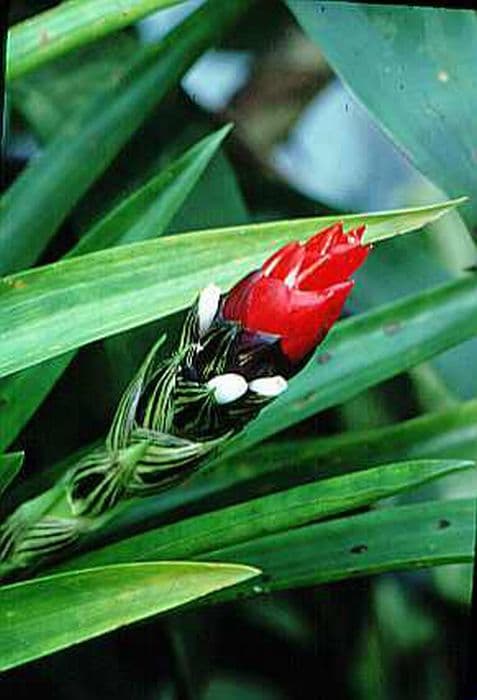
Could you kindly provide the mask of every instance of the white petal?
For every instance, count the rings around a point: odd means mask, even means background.
[[[246,393],[248,388],[246,380],[240,375],[233,373],[229,373],[221,375],[217,375],[207,382],[207,386],[214,390],[215,401],[219,404],[226,404],[236,400]]]
[[[254,380],[249,383],[249,389],[254,392],[267,397],[273,397],[277,396],[287,389],[288,383],[281,375],[275,375],[277,376],[259,378]]]
[[[221,292],[220,288],[214,284],[210,284],[202,290],[199,297],[198,306],[199,330],[201,336],[208,330],[214,319],[218,309]]]

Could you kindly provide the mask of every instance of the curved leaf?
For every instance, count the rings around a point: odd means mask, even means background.
[[[5,670],[147,617],[173,609],[228,586],[232,586],[260,573],[256,568],[237,565],[178,562],[160,562],[104,567],[51,576],[2,587],[0,597],[0,616],[2,620],[0,631],[0,670]]]
[[[0,282],[0,316],[4,321],[0,349],[0,376],[5,376],[93,341],[148,322],[173,312],[192,302],[199,289],[212,279],[220,285],[230,284],[261,262],[265,256],[279,245],[295,237],[307,237],[335,217],[318,217],[310,219],[275,222],[189,233],[99,252],[3,278]],[[342,217],[344,223],[350,226],[366,222],[369,240],[379,240],[392,232],[397,236],[440,216],[459,201],[390,213],[366,214]]]
[[[240,595],[255,595],[262,592],[313,585],[359,576],[432,567],[441,565],[473,562],[474,556],[476,504],[475,498],[421,503],[415,505],[380,509],[363,514],[300,528],[214,552],[202,559],[237,561],[258,566],[263,570],[263,579],[230,592],[213,596],[209,602],[232,599]]]
[[[111,246],[124,244],[128,240],[146,239],[160,236],[195,186],[200,177],[213,157],[230,128],[226,126],[201,140],[177,159],[166,166],[143,186],[122,201],[93,227],[69,253],[69,258]],[[0,451],[9,445],[68,366],[75,354],[68,353],[51,361],[0,380]]]

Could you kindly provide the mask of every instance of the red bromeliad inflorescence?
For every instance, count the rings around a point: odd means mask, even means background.
[[[277,336],[280,340],[280,349],[290,363],[298,363],[320,343],[340,315],[344,304],[354,284],[350,277],[365,260],[371,246],[361,244],[365,226],[345,232],[341,223],[337,223],[317,233],[303,244],[295,241],[284,246],[265,261],[261,268],[251,273],[234,286],[225,299],[222,311],[223,317],[227,320],[238,322],[248,331]]]

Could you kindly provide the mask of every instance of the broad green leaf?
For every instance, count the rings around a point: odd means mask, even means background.
[[[144,48],[115,84],[86,104],[80,118],[76,118],[73,123],[67,122],[58,135],[15,181],[0,201],[0,272],[17,270],[32,265],[73,207],[151,112],[153,108],[177,82],[198,56],[216,40],[248,4],[248,0],[230,0],[224,4],[214,0],[209,0],[162,40],[155,45]]]
[[[10,483],[15,477],[19,471],[22,465],[24,457],[24,452],[15,452],[12,453],[0,455],[0,496]]]
[[[36,69],[43,64],[80,46],[90,43],[130,25],[152,12],[177,4],[183,0],[100,0],[69,0],[49,10],[38,14],[12,27],[9,33],[7,45],[7,79],[13,79]]]
[[[288,530],[316,520],[354,509],[407,490],[454,472],[473,467],[473,461],[426,461],[406,462],[385,465],[365,471],[308,484],[209,513],[141,534],[84,555],[61,566],[68,569],[163,558],[169,559],[198,558],[211,551],[253,540],[269,534]]]
[[[189,233],[103,251],[9,276],[0,281],[0,316],[5,322],[0,350],[0,376],[5,376],[93,341],[148,322],[171,313],[192,302],[200,288],[213,280],[221,286],[229,285],[260,263],[266,255],[288,240],[308,236],[335,218],[329,217],[276,222]],[[342,218],[346,225],[368,224],[368,240],[376,240],[408,231],[440,216],[461,200],[400,212],[355,215]],[[465,332],[456,321],[463,339],[472,333],[471,325]],[[458,340],[449,337],[448,347]]]
[[[232,592],[212,597],[211,602],[235,598],[239,593],[243,595],[324,583],[352,577],[395,571],[418,569],[443,565],[472,562],[474,557],[476,504],[475,498],[421,503],[414,505],[380,509],[362,514],[299,528],[223,549],[201,558],[211,560],[237,561],[262,568],[263,577]]]
[[[215,133],[207,136],[180,157],[165,167],[142,187],[125,199],[94,226],[70,252],[69,256],[75,256],[110,246],[119,245],[133,239],[157,237],[162,234],[191,192],[228,132],[230,127],[225,127]],[[74,353],[68,353],[53,360],[0,380],[0,450],[5,449],[16,436],[72,360]]]
[[[0,598],[0,616],[2,620],[0,631],[0,670],[5,670],[147,617],[171,610],[221,589],[244,581],[260,573],[257,569],[238,565],[180,562],[142,563],[85,570],[41,578],[2,587]]]
[[[450,11],[444,8],[373,5],[361,3],[319,2],[315,0],[286,0],[304,30],[318,45],[335,71],[386,132],[405,152],[421,172],[431,179],[449,196],[475,193],[477,189],[477,172],[475,150],[477,139],[477,76],[475,68],[477,49],[477,15],[470,10]],[[477,224],[477,199],[474,195],[462,212],[470,226]]]

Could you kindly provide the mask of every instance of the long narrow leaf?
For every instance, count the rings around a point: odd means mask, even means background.
[[[217,151],[224,138],[230,131],[232,125],[228,125],[202,139],[132,194],[123,200],[91,229],[79,242],[71,252],[71,256],[82,255],[102,249],[158,237],[164,233],[168,225],[180,208]]]
[[[237,565],[182,562],[161,562],[106,567],[47,577],[2,587],[0,599],[0,670],[5,670],[147,617],[173,609],[228,586],[232,586],[259,574],[257,569]]]
[[[212,280],[221,285],[228,285],[261,262],[266,254],[291,238],[308,236],[329,221],[331,217],[324,217],[197,232],[129,245],[54,264],[8,277],[0,281],[0,317],[3,321],[0,351],[0,376],[5,376],[93,341],[156,319],[191,303],[200,288]],[[448,211],[455,203],[448,202],[440,205],[396,212],[343,217],[346,224],[367,223],[369,240],[379,240],[391,231],[396,235],[416,228]],[[472,323],[466,331],[456,322],[463,339],[472,333]],[[449,336],[449,345],[458,341]]]
[[[9,34],[7,46],[7,79],[13,79],[32,71],[45,63],[78,47],[89,43],[132,24],[150,13],[179,3],[184,0],[128,0],[68,0],[57,7],[38,14],[12,27]]]
[[[253,498],[258,494],[271,493],[314,480],[335,476],[385,463],[409,459],[477,459],[477,400],[455,407],[445,412],[427,415],[393,425],[370,430],[352,431],[329,437],[302,439],[298,442],[281,440],[262,444],[242,453],[221,460],[214,466],[196,474],[184,487],[165,492],[160,499],[149,499],[137,506],[132,505],[117,518],[112,526],[117,531],[166,518],[178,518],[184,513],[198,513]]]
[[[345,512],[410,489],[449,474],[473,466],[473,462],[436,460],[398,463],[386,465],[368,470],[301,486],[183,521],[138,535],[82,556],[61,566],[68,569],[162,558],[169,559],[198,558],[211,551],[253,540],[269,534],[286,531],[309,522]]]
[[[203,559],[237,561],[260,567],[264,573],[263,585],[245,586],[251,595],[263,591],[313,585],[353,577],[386,572],[425,568],[446,564],[469,563],[474,559],[476,503],[475,498],[421,503],[416,505],[382,509],[363,514],[300,528],[215,552]],[[230,597],[236,597],[239,591],[234,591]]]

